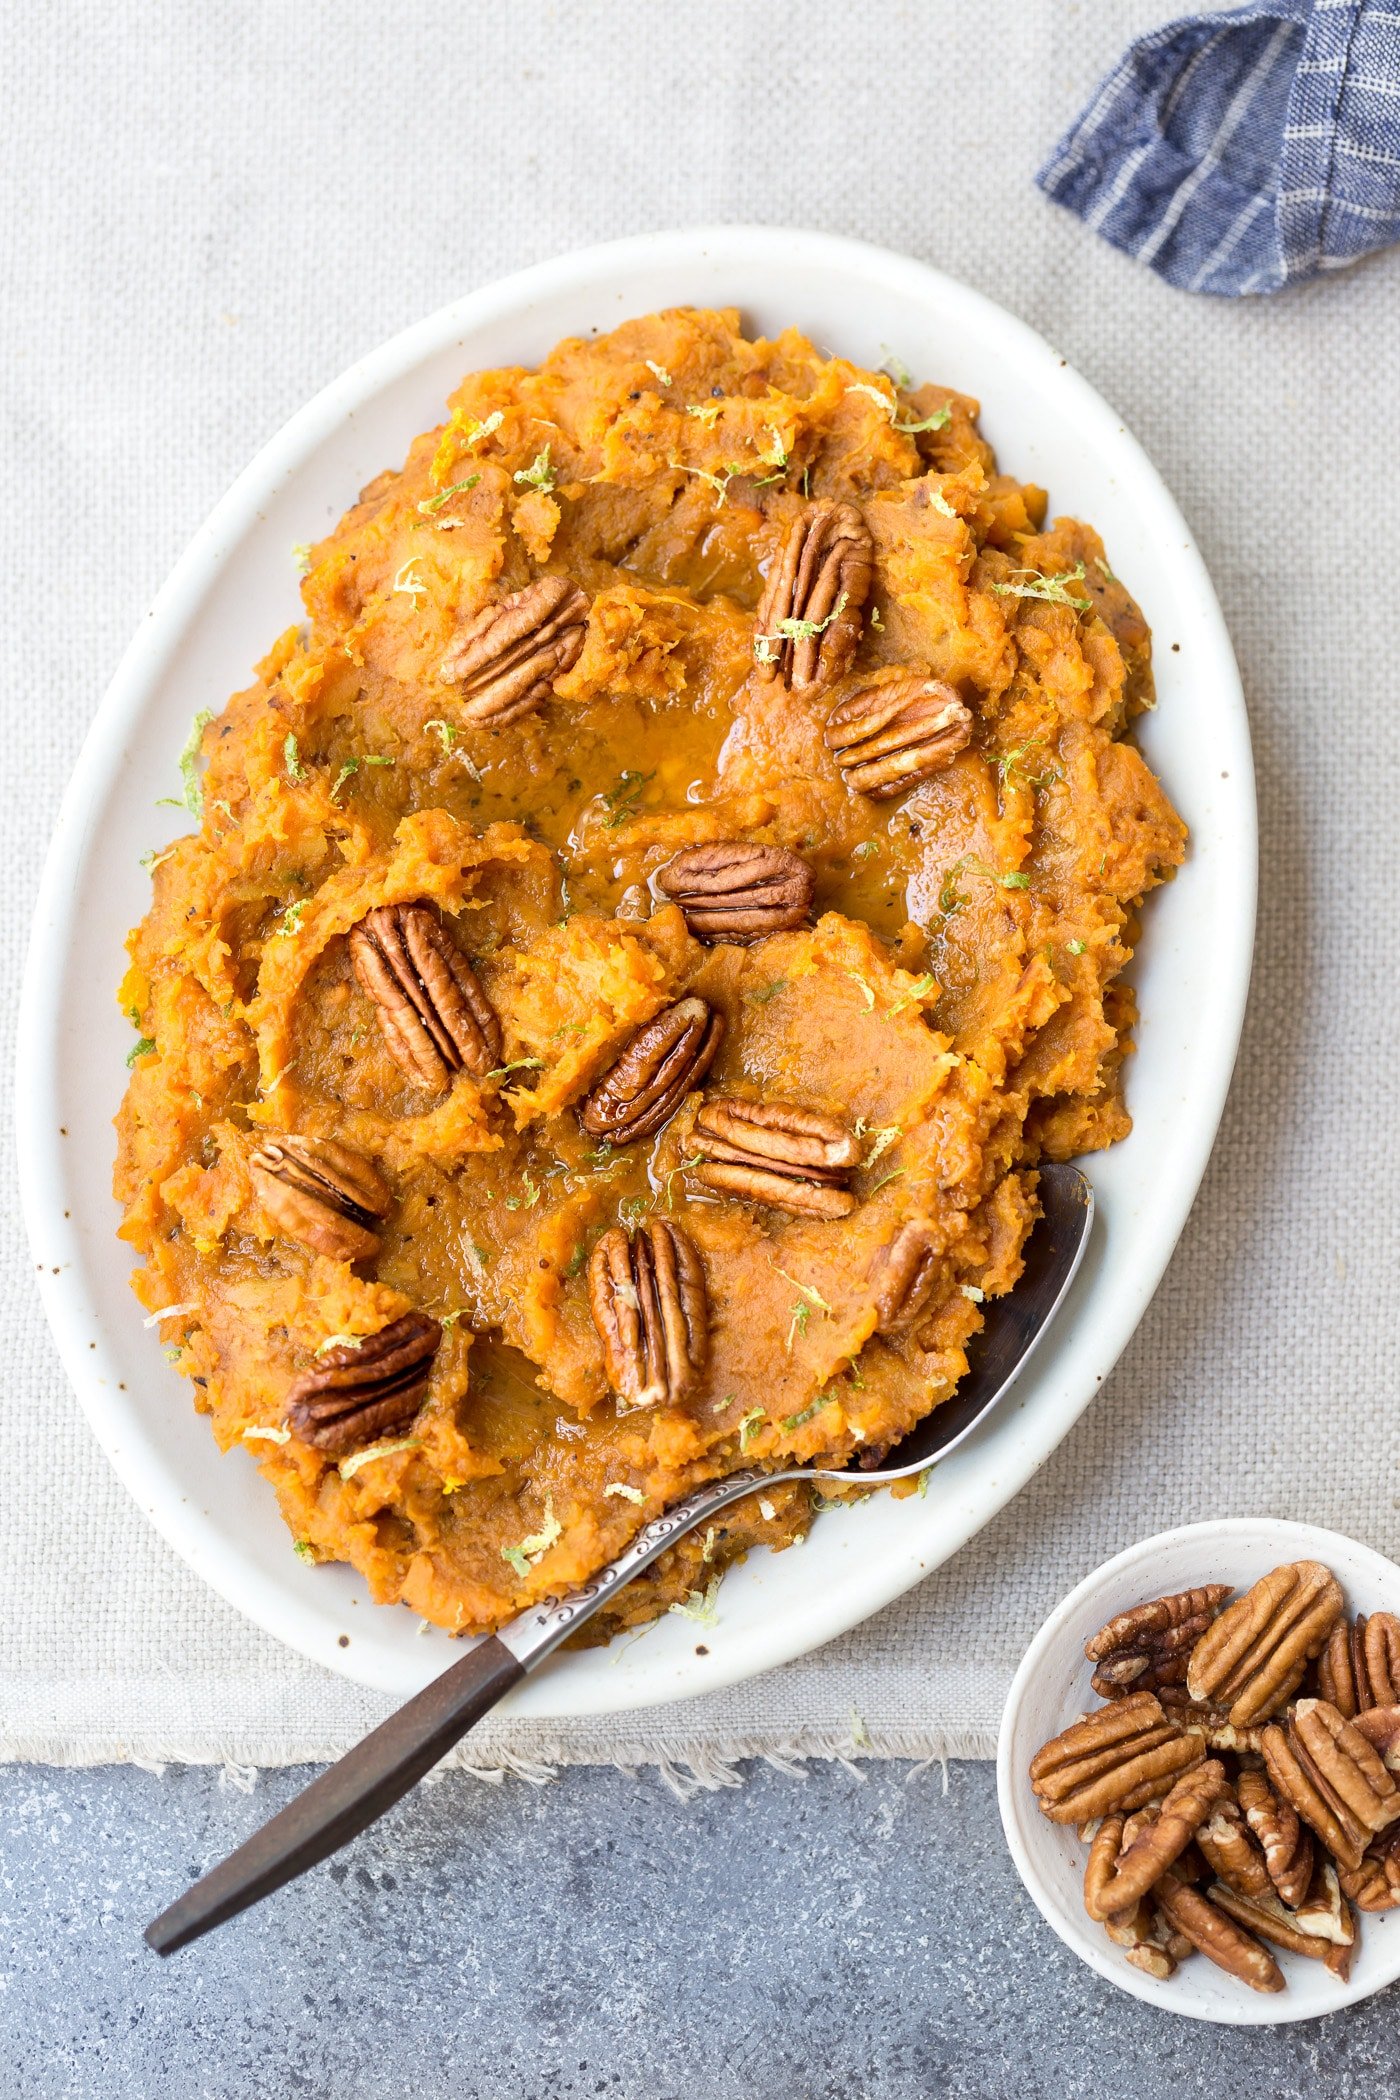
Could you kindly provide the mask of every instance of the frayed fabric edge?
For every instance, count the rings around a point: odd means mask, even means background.
[[[810,1762],[837,1762],[862,1782],[867,1764],[908,1762],[907,1782],[917,1782],[936,1772],[946,1793],[950,1761],[995,1757],[996,1735],[985,1731],[866,1731],[863,1725],[843,1734],[805,1733],[788,1738],[758,1735],[696,1740],[657,1741],[622,1736],[607,1744],[538,1740],[527,1751],[504,1745],[461,1745],[428,1774],[423,1784],[431,1785],[456,1772],[494,1786],[514,1778],[537,1788],[555,1782],[570,1766],[608,1766],[635,1778],[651,1771],[677,1800],[745,1785],[748,1767],[760,1761],[795,1781],[805,1780]],[[0,1737],[0,1761],[77,1769],[126,1763],[160,1777],[170,1766],[219,1766],[221,1785],[251,1793],[262,1771],[331,1762],[352,1747],[353,1738],[293,1737],[274,1746],[235,1740],[216,1747],[207,1740],[95,1738],[89,1742],[39,1735]]]

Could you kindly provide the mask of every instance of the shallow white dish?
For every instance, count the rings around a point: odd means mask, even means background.
[[[1144,1016],[1129,1081],[1133,1137],[1091,1163],[1103,1219],[1057,1329],[1001,1411],[932,1476],[927,1495],[824,1514],[802,1551],[755,1555],[725,1581],[718,1624],[698,1643],[693,1625],[671,1617],[635,1644],[558,1657],[514,1697],[515,1711],[546,1716],[624,1709],[719,1687],[795,1657],[861,1621],[947,1558],[1018,1491],[1080,1415],[1131,1335],[1165,1267],[1205,1168],[1233,1065],[1249,976],[1257,869],[1254,788],[1244,699],[1217,601],[1184,522],[1151,465],[1112,411],[1046,342],[984,298],[921,264],[859,243],[781,230],[726,228],[639,237],[571,255],[472,293],[374,352],[305,407],[257,457],[194,538],[131,644],[96,717],[68,792],[45,870],[21,1009],[18,1120],[24,1205],[48,1315],[81,1404],[121,1478],[175,1550],[220,1593],[293,1648],[365,1683],[401,1694],[417,1689],[460,1650],[403,1611],[376,1611],[350,1571],[303,1567],[251,1462],[222,1457],[131,1298],[109,1190],[112,1131],[131,1034],[114,1001],[127,930],[148,907],[140,856],[173,828],[153,805],[178,788],[175,760],[197,708],[220,708],[279,630],[300,616],[294,545],[324,535],[362,487],[440,417],[445,395],[469,369],[540,359],[556,342],[668,304],[735,304],[759,331],[797,324],[819,343],[876,366],[893,348],[915,373],[976,394],[1004,468],[1048,487],[1053,508],[1091,519],[1154,627],[1161,705],[1142,725],[1141,743],[1192,829],[1190,862],[1150,903],[1137,974]]]
[[[1152,2004],[1189,2017],[1226,2024],[1263,2025],[1308,2019],[1349,2006],[1400,1978],[1400,1911],[1359,1917],[1359,1944],[1348,1983],[1340,1983],[1321,1963],[1271,1948],[1287,1980],[1284,1993],[1258,1994],[1197,1956],[1162,1983],[1136,1970],[1083,1909],[1082,1890],[1086,1848],[1072,1827],[1053,1824],[1040,1813],[1027,1776],[1030,1760],[1043,1744],[1099,1702],[1090,1687],[1084,1643],[1117,1613],[1152,1598],[1214,1581],[1231,1581],[1240,1592],[1277,1565],[1301,1559],[1318,1559],[1333,1570],[1344,1590],[1348,1612],[1400,1611],[1400,1568],[1371,1548],[1319,1527],[1270,1519],[1219,1520],[1180,1528],[1138,1543],[1097,1569],[1060,1604],[1034,1638],[1012,1681],[998,1737],[998,1792],[1005,1835],[1022,1880],[1045,1919],[1069,1947],[1109,1981]]]

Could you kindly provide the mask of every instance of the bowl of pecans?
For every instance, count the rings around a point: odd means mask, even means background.
[[[998,1778],[1002,1820],[1017,1870],[1046,1921],[1090,1967],[1140,1998],[1191,2017],[1239,2025],[1313,2019],[1400,1979],[1400,1568],[1367,1546],[1311,1525],[1245,1518],[1187,1526],[1141,1542],[1097,1569],[1062,1602],[1033,1640],[1011,1685],[999,1735]]]

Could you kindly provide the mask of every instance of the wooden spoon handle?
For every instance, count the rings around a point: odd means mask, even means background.
[[[393,1805],[525,1675],[523,1665],[499,1639],[487,1637],[309,1785],[243,1845],[201,1879],[147,1927],[144,1938],[158,1954],[167,1955],[204,1934],[340,1849]]]

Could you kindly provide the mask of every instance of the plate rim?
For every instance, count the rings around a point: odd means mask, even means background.
[[[1004,1451],[990,1502],[976,1497],[938,1537],[890,1551],[855,1601],[811,1609],[756,1655],[754,1641],[736,1644],[684,1683],[669,1669],[641,1687],[571,1675],[566,1697],[544,1672],[510,1703],[533,1718],[560,1718],[638,1708],[723,1688],[816,1649],[896,1599],[953,1554],[1016,1496],[1085,1410],[1147,1310],[1189,1214],[1210,1156],[1237,1055],[1250,979],[1257,893],[1257,803],[1245,697],[1223,615],[1195,538],[1155,466],[1113,408],[1043,336],[988,297],[929,265],[872,243],[778,226],[711,226],[630,236],[547,259],[464,294],[362,356],[307,401],[262,445],[194,533],[128,644],[93,717],[62,800],[42,873],[21,989],[16,1054],[17,1145],[21,1201],[49,1327],[84,1415],[127,1491],[180,1558],[227,1601],[282,1643],[358,1683],[403,1694],[406,1678],[355,1648],[342,1653],[288,1624],[283,1587],[222,1566],[189,1496],[157,1497],[110,1417],[111,1391],[96,1384],[80,1332],[78,1229],[48,1196],[47,1169],[58,1162],[56,1062],[44,1056],[57,1025],[67,945],[50,961],[44,935],[71,920],[63,884],[79,866],[87,815],[111,762],[229,554],[262,508],[361,403],[466,332],[528,311],[533,299],[592,289],[601,296],[649,268],[722,260],[735,267],[776,257],[853,283],[874,278],[935,314],[941,300],[1002,340],[1020,362],[1042,368],[1150,506],[1189,582],[1194,621],[1210,654],[1201,671],[1227,696],[1237,871],[1243,881],[1227,926],[1225,969],[1208,1070],[1197,1087],[1195,1118],[1165,1186],[1169,1222],[1113,1316],[1096,1328],[1096,1369],[1077,1402],[1060,1405],[1048,1430]]]

